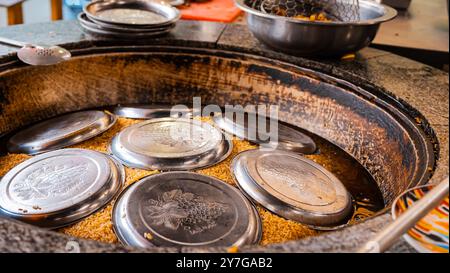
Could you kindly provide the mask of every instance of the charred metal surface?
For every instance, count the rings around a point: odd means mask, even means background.
[[[386,203],[390,203],[396,195],[413,184],[427,182],[434,170],[434,181],[448,173],[448,75],[420,64],[377,50],[367,49],[358,54],[355,61],[348,63],[333,61],[303,59],[274,52],[260,45],[243,26],[188,22],[181,22],[171,37],[137,43],[104,40],[83,35],[73,21],[0,29],[0,34],[22,40],[35,36],[40,42],[55,42],[67,45],[77,57],[69,62],[50,67],[29,67],[19,63],[14,54],[2,55],[10,48],[0,47],[0,135],[31,123],[66,112],[121,103],[149,103],[153,102],[192,103],[192,96],[202,96],[202,104],[280,104],[281,119],[305,129],[331,141],[355,157],[373,175],[381,189]],[[262,248],[245,248],[244,251],[350,251],[389,221],[389,215],[385,214],[346,229],[315,238]],[[70,237],[32,228],[0,219],[0,251],[54,251]],[[43,241],[27,240],[22,244],[7,238],[8,234],[25,231],[27,235],[42,236]],[[130,251],[121,247],[92,243],[93,247],[87,243],[86,251]],[[44,29],[55,34],[47,38],[43,35]],[[174,250],[160,248],[149,251],[169,252]],[[198,249],[181,249],[186,252],[203,251]],[[207,249],[207,251],[224,251],[224,249]]]
[[[4,80],[2,90],[7,102],[3,107],[4,118],[0,124],[0,131],[4,133],[48,117],[75,110],[128,103],[191,103],[193,97],[200,96],[204,104],[269,105],[279,105],[281,110],[280,116],[285,121],[305,129],[327,139],[348,151],[375,176],[387,205],[411,183],[415,184],[421,182],[427,168],[434,165],[433,160],[423,160],[422,155],[431,153],[424,137],[414,130],[415,125],[402,117],[401,113],[396,112],[388,113],[371,99],[367,99],[362,91],[335,81],[331,78],[282,63],[274,64],[267,60],[243,56],[236,58],[237,54],[220,54],[206,50],[191,50],[187,53],[174,52],[128,53],[106,53],[96,56],[79,57],[71,61],[52,67],[28,67],[0,74]],[[426,166],[425,170],[418,166]]]

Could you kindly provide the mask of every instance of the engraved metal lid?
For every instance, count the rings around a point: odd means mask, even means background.
[[[137,27],[142,27],[163,26],[172,24],[180,19],[180,12],[169,4],[162,2],[142,0],[120,0],[116,1],[94,1],[85,6],[83,9],[89,19],[95,22],[101,22],[113,25],[119,25]]]
[[[256,149],[240,153],[233,159],[232,166],[234,177],[240,189],[251,199],[280,216],[312,226],[330,226],[341,224],[348,217],[352,210],[352,204],[351,197],[344,186],[336,177],[321,166],[310,160],[295,153],[281,150],[267,151]]]
[[[246,112],[234,111],[235,112],[219,113],[215,113],[213,120],[214,120],[215,124],[223,130],[238,137],[260,145],[264,147],[273,148],[307,154],[311,154],[315,152],[317,148],[315,143],[310,137],[303,133],[297,128],[278,121],[265,116],[253,114],[250,117],[254,120],[249,120],[250,113]],[[258,124],[264,124],[264,128],[260,128]],[[276,130],[272,126],[276,124]],[[275,135],[277,139],[274,140]]]
[[[122,192],[115,204],[112,217],[115,233],[123,244],[137,247],[170,246],[240,246],[259,242],[261,230],[261,222],[252,205],[237,189],[230,185],[214,178],[190,172],[170,172],[149,176],[137,182]]]
[[[188,118],[192,117],[192,109],[186,108],[173,107],[169,105],[153,104],[152,105],[146,104],[133,104],[129,105],[120,105],[113,108],[112,111],[116,116],[135,119],[145,119],[164,118],[168,117],[179,118]]]
[[[200,168],[213,165],[225,159],[231,153],[232,147],[232,141],[218,129],[207,123],[191,119],[171,118],[160,118],[142,122],[128,127],[114,137],[110,146],[111,151],[117,159],[127,166],[135,168],[154,170],[188,170]]]
[[[45,228],[56,228],[68,225],[82,219],[108,204],[119,192],[124,182],[124,171],[122,166],[115,161],[108,155],[95,151],[80,149],[63,149],[38,155],[16,166],[5,175],[0,182],[0,215],[15,219]]]
[[[9,152],[18,153],[36,154],[61,148],[76,144],[96,136],[109,129],[116,122],[116,117],[110,113],[94,110],[84,111],[71,113],[60,116],[38,123],[20,131],[14,135],[8,140],[7,147]]]

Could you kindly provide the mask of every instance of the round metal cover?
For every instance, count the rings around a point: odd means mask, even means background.
[[[96,136],[108,130],[116,121],[116,117],[109,113],[95,110],[70,113],[60,116],[38,123],[20,131],[10,138],[7,144],[8,152],[17,153],[26,153],[31,155],[62,148],[79,143]]]
[[[127,33],[123,32],[119,32],[107,30],[97,26],[94,27],[90,24],[85,21],[79,20],[79,22],[84,32],[90,35],[106,37],[116,39],[124,39],[128,40],[145,39],[153,38],[164,35],[170,32],[171,28],[168,28],[164,30],[159,31],[141,32],[129,32]]]
[[[352,210],[352,204],[351,197],[344,186],[336,177],[321,166],[310,160],[292,152],[278,150],[272,151],[265,151],[256,149],[243,152],[236,156],[232,163],[232,168],[236,182],[242,191],[251,199],[273,212],[288,219],[296,221],[313,226],[330,226],[340,224],[348,217]]]
[[[239,190],[226,183],[211,177],[189,172],[170,172],[149,176],[137,182],[122,192],[115,204],[112,217],[115,233],[123,244],[138,247],[165,246],[241,246],[247,244],[257,243],[260,238],[261,226],[259,215],[254,215],[254,209],[249,201],[241,194]]]
[[[263,229],[262,228],[262,221],[258,212],[254,205],[252,205],[252,209],[254,218],[256,223],[256,232],[254,232],[254,237],[251,244],[255,245],[260,243],[262,236]]]
[[[143,35],[151,35],[155,33],[168,31],[174,28],[175,24],[168,25],[159,27],[145,28],[137,28],[118,25],[112,25],[100,22],[95,22],[89,19],[85,13],[80,13],[78,16],[78,21],[82,27],[87,27],[88,29],[97,30],[101,32],[113,33],[118,35],[122,34],[127,35],[135,35],[136,37],[140,37]]]
[[[120,0],[116,1],[94,1],[85,6],[83,10],[90,19],[95,22],[101,22],[113,25],[123,25],[127,26],[140,27],[163,26],[172,24],[180,19],[180,12],[169,4],[161,2],[142,0]]]
[[[235,111],[233,115],[228,114],[216,113],[215,114],[213,119],[216,125],[225,131],[238,137],[260,145],[264,147],[290,151],[305,154],[313,154],[317,148],[315,143],[311,138],[300,131],[300,130],[264,116],[251,115],[254,120],[249,121],[249,112],[243,112]],[[269,130],[271,127],[271,123],[274,123],[277,122],[277,130],[278,132],[276,141],[273,140],[274,134]],[[261,128],[261,133],[259,129],[260,120],[263,120],[265,124],[265,128]],[[239,115],[242,118],[238,118]]]
[[[113,108],[113,112],[116,116],[135,119],[150,119],[171,117],[176,118],[188,118],[192,117],[192,109],[186,108],[182,109],[180,108],[174,108],[169,105],[162,105],[154,104],[150,105],[140,104],[136,104],[132,105],[120,105]]]
[[[58,228],[78,221],[105,206],[118,194],[124,182],[124,174],[123,167],[117,163],[108,155],[95,151],[79,149],[63,149],[38,155],[16,166],[3,177],[0,183],[0,211],[1,215],[46,228]]]
[[[225,135],[221,131],[207,123],[191,119],[171,118],[160,118],[139,123],[128,127],[114,137],[111,144],[110,149],[114,156],[127,166],[135,168],[154,170],[190,170],[205,167],[216,164],[226,158],[231,153],[232,147],[232,141]]]

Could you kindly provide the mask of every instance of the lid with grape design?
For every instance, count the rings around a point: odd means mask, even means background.
[[[29,159],[16,166],[5,175],[0,182],[0,214],[7,217],[14,218],[35,225],[48,228],[56,228],[71,224],[91,214],[106,205],[121,190],[124,180],[123,167],[108,155],[95,151],[80,149],[64,149],[42,154]]]
[[[238,246],[257,243],[260,239],[261,231],[261,222],[258,215],[250,203],[237,189],[226,183],[211,177],[189,172],[170,172],[147,177],[135,183],[123,192],[115,204],[113,212],[114,229],[122,244],[139,247],[164,246]]]

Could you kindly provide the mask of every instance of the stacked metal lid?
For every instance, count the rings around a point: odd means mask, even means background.
[[[257,212],[248,200],[235,188],[223,182],[207,176],[189,172],[169,172],[147,177],[135,183],[124,191],[115,204],[113,211],[113,220],[115,232],[122,243],[126,245],[141,247],[160,246],[238,246],[258,243],[261,238],[261,221]]]
[[[124,182],[124,168],[108,155],[90,150],[74,149],[63,149],[42,154],[34,157],[16,166],[3,177],[0,184],[0,215],[12,218],[46,228],[58,228],[78,221],[103,207],[111,201],[120,191]]]
[[[149,38],[166,34],[175,27],[176,22],[180,19],[180,12],[169,4],[162,1],[134,0],[112,0],[110,1],[93,1],[84,7],[84,12],[78,15],[78,20],[82,28],[90,34],[122,39],[142,39]]]
[[[306,154],[311,154],[315,152],[317,148],[315,143],[310,137],[303,133],[297,128],[282,123],[277,120],[255,113],[240,111],[226,111],[225,114],[221,113],[215,113],[214,118],[215,124],[223,130],[238,137],[259,145],[266,148],[285,150]]]
[[[352,202],[351,197],[344,186],[336,177],[321,166],[310,160],[296,153],[280,150],[266,151],[258,149],[241,152],[233,159],[232,166],[233,174],[240,189],[251,199],[273,212],[286,218],[306,224],[316,228],[339,225],[345,223],[352,210]]]
[[[13,135],[8,141],[7,148],[9,152],[16,153],[37,154],[65,147],[76,144],[96,136],[108,130],[116,121],[116,117],[108,112],[92,110],[84,111],[70,113],[43,121],[22,130]]]
[[[216,164],[228,157],[232,150],[232,141],[217,128],[207,123],[192,119],[174,118],[161,118],[148,120],[128,127],[114,137],[110,146],[110,150],[114,156],[126,166],[134,168],[154,170],[189,170],[201,168]]]

